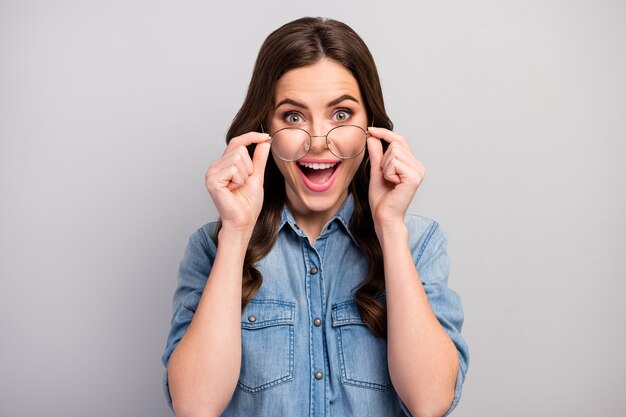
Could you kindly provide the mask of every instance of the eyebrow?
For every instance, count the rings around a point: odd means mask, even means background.
[[[331,101],[327,105],[327,107],[331,107],[336,105],[345,100],[350,100],[360,104],[358,100],[354,97],[347,94],[345,94]],[[275,109],[285,104],[291,104],[291,105],[305,109],[309,108],[304,104],[296,101],[292,99],[287,98],[280,101],[275,107]]]

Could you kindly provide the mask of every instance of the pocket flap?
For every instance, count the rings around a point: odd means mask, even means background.
[[[332,326],[335,327],[344,325],[349,324],[359,324],[363,325],[365,324],[360,316],[360,312],[358,306],[354,300],[350,300],[338,303],[337,303],[332,306]]]
[[[277,325],[294,323],[295,309],[295,303],[276,300],[250,300],[243,312],[241,318],[242,328],[249,329],[253,329]]]

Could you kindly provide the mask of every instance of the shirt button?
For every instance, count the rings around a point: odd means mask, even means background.
[[[257,318],[255,317],[257,316],[251,315],[248,317],[248,321],[250,322],[254,322],[252,323],[256,322]]]
[[[323,373],[319,371],[318,370],[315,374],[315,378],[318,380],[321,380],[323,377]]]
[[[317,318],[314,320],[314,324],[317,328],[318,327],[320,326],[322,322],[321,319]]]
[[[318,272],[318,268],[314,266],[310,269],[310,273],[313,275],[317,274]]]

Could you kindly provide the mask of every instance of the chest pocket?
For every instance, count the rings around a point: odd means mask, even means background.
[[[385,339],[375,337],[360,317],[359,311],[355,301],[351,300],[332,305],[332,325],[335,331],[341,370],[341,379],[343,383],[372,389],[386,390],[392,386],[388,370],[387,351],[387,344]]]
[[[295,303],[276,300],[251,300],[243,311],[241,323],[242,331],[242,362],[238,385],[240,389],[252,393],[256,393],[293,379],[294,359],[294,335]]]

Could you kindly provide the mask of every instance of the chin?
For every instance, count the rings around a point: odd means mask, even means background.
[[[327,212],[334,209],[338,210],[340,205],[343,204],[343,201],[347,193],[334,192],[329,195],[319,196],[307,196],[307,198],[301,199],[303,198],[298,199],[311,211],[316,212]]]

